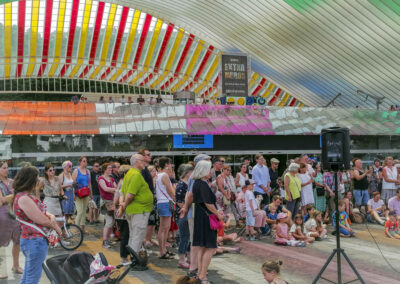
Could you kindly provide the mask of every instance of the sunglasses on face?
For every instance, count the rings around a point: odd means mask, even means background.
[[[145,156],[151,156],[151,154],[149,153],[147,154],[143,155]]]
[[[48,171],[50,172],[54,172],[54,169],[49,169]]]

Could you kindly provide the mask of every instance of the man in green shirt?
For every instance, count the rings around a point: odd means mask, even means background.
[[[122,210],[117,214],[121,214],[125,211],[126,214],[130,232],[128,245],[136,252],[138,253],[144,240],[149,216],[153,208],[153,195],[148,186],[141,173],[145,166],[145,160],[143,156],[139,154],[134,154],[130,160],[132,168],[126,173],[121,190],[125,197],[125,201],[120,208]]]

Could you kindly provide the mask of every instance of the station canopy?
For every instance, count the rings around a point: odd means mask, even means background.
[[[219,72],[218,54],[223,53],[246,53],[251,60],[250,95],[265,97],[269,105],[284,106],[324,106],[340,93],[335,105],[350,107],[374,107],[377,99],[382,99],[384,108],[394,104],[400,104],[400,24],[400,5],[398,1],[359,0],[349,1],[295,0],[231,0],[227,1],[139,0],[98,1],[86,0],[25,0],[8,2],[0,6],[0,78],[74,78],[121,83],[169,92],[187,90],[195,92],[198,96],[210,98],[218,96]]]

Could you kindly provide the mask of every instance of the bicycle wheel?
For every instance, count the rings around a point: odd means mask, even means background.
[[[74,250],[80,246],[83,240],[83,235],[82,231],[80,227],[74,224],[66,224],[66,225],[62,227],[62,236],[60,239],[60,245],[66,250]]]

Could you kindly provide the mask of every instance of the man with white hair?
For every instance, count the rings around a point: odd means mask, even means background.
[[[132,168],[126,173],[121,191],[125,197],[125,202],[121,204],[120,210],[117,215],[121,215],[125,210],[129,227],[129,245],[134,251],[138,253],[144,240],[149,216],[153,208],[153,195],[142,175],[141,172],[145,167],[145,157],[139,154],[133,154],[130,160]],[[142,271],[147,267],[142,267]]]

